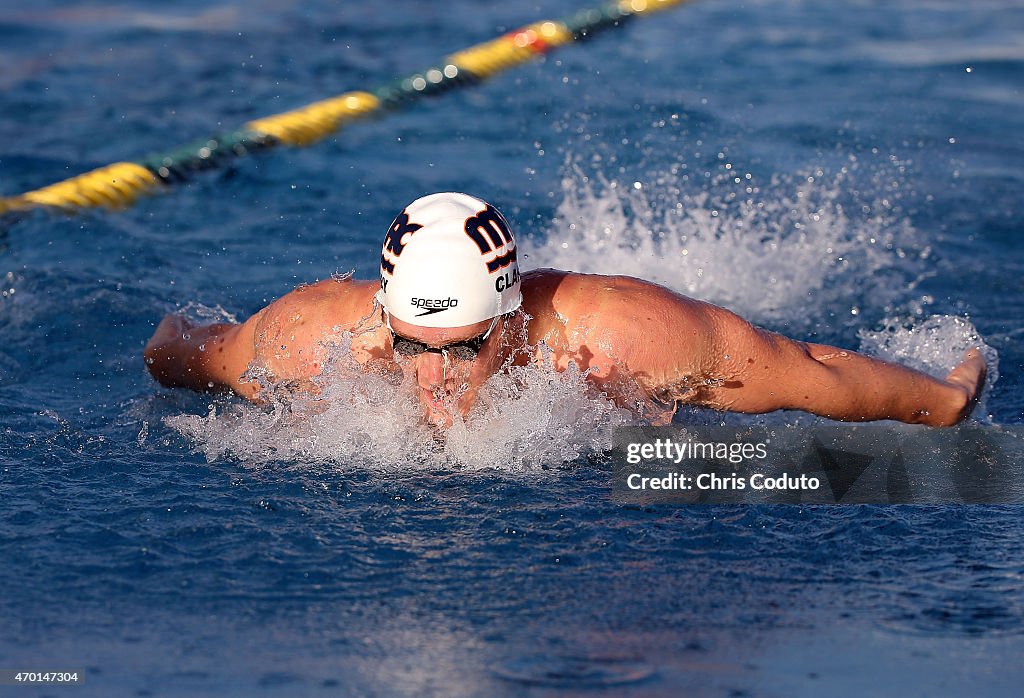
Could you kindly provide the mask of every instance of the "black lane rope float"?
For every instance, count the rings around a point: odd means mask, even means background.
[[[347,124],[374,112],[401,107],[419,99],[476,83],[504,70],[522,64],[563,44],[587,38],[604,29],[622,26],[628,19],[682,4],[688,0],[618,0],[599,8],[581,11],[561,21],[544,20],[522,27],[491,41],[476,45],[446,57],[439,65],[390,83],[372,92],[353,91],[280,114],[248,122],[239,129],[196,142],[135,162],[118,162],[21,195],[0,199],[0,214],[37,208],[77,209],[87,207],[126,208],[142,195],[171,184],[188,180],[199,172],[218,167],[237,157],[278,146],[305,146],[322,139]]]

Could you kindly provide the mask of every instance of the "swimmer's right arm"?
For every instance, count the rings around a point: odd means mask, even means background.
[[[167,387],[184,387],[199,391],[205,391],[228,388],[251,400],[255,400],[258,389],[257,384],[244,382],[240,379],[254,358],[254,329],[258,314],[243,324],[219,323],[197,327],[180,315],[165,315],[146,345],[144,355],[149,371],[158,382]]]

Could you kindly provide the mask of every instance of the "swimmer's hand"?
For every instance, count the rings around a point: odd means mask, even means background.
[[[168,314],[161,320],[154,333],[145,346],[143,353],[148,369],[155,379],[165,386],[172,387],[185,384],[178,375],[180,367],[175,365],[182,361],[182,355],[189,337],[189,331],[194,325],[181,315]]]
[[[984,385],[987,373],[987,366],[980,352],[976,347],[965,352],[961,362],[946,375],[945,382],[958,391],[955,405],[959,408],[956,423],[964,421],[972,412],[979,398]]]
[[[180,315],[168,314],[161,320],[154,333],[145,346],[144,354],[148,359],[148,355],[159,349],[166,349],[176,341],[180,340],[194,325],[184,317]]]

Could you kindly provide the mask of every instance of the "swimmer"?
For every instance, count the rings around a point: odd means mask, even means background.
[[[379,283],[337,277],[295,289],[240,324],[194,325],[179,315],[166,315],[143,350],[151,374],[164,386],[206,390],[227,388],[255,402],[266,400],[265,387],[245,377],[251,367],[259,367],[272,381],[312,393],[343,333],[351,335],[350,355],[366,371],[412,372],[425,419],[440,427],[450,426],[455,413],[466,416],[486,379],[509,366],[548,362],[561,372],[573,364],[586,373],[587,384],[654,425],[668,423],[682,404],[746,413],[798,410],[842,421],[892,420],[946,427],[966,419],[977,401],[987,370],[979,350],[971,349],[943,381],[906,367],[830,346],[793,340],[754,326],[728,310],[681,295],[653,283],[629,277],[593,275],[546,269],[519,274],[515,238],[506,220],[493,206],[463,193],[437,193],[414,201],[394,220],[383,242]]]

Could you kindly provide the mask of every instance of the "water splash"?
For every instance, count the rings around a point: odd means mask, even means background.
[[[197,323],[205,324],[214,323],[237,323],[238,321],[235,315],[231,313],[218,304],[212,306],[208,306],[198,302],[193,301],[188,303],[177,311],[191,321]]]
[[[610,450],[614,427],[635,422],[632,414],[590,389],[583,373],[573,368],[560,374],[549,366],[514,367],[491,378],[482,388],[468,419],[460,419],[443,435],[424,422],[412,376],[382,375],[365,371],[350,358],[347,337],[334,348],[327,372],[315,381],[319,395],[291,394],[290,386],[270,383],[258,368],[249,375],[263,384],[271,398],[268,405],[258,406],[227,400],[211,405],[206,415],[181,415],[164,418],[166,424],[192,440],[209,461],[232,457],[254,465],[280,461],[360,466],[385,472],[444,467],[474,470],[492,468],[507,472],[538,470]]]
[[[521,250],[530,267],[553,267],[591,273],[624,274],[652,280],[682,293],[725,306],[758,323],[808,331],[820,323],[860,325],[864,307],[891,310],[894,304],[906,303],[910,292],[927,274],[925,264],[932,252],[906,219],[894,214],[885,199],[871,204],[847,201],[847,167],[829,179],[821,170],[799,179],[777,177],[766,187],[757,186],[752,175],[735,173],[710,179],[706,189],[692,193],[659,186],[655,195],[640,182],[623,184],[599,174],[590,177],[579,165],[570,164],[563,182],[563,198],[546,238],[522,240]],[[870,297],[861,295],[867,277],[871,278]]]
[[[669,187],[650,195],[640,181],[623,186],[601,175],[589,176],[577,165],[570,165],[563,183],[563,198],[546,238],[521,238],[523,266],[547,266],[593,273],[627,274],[659,282],[675,290],[728,307],[760,324],[781,325],[794,337],[819,328],[829,335],[882,321],[883,330],[860,333],[862,351],[944,376],[969,346],[982,345],[990,368],[988,387],[998,376],[995,351],[985,345],[969,321],[944,315],[910,327],[886,318],[922,316],[930,298],[913,294],[916,286],[927,274],[931,248],[885,198],[867,205],[849,198],[846,167],[830,179],[819,171],[801,178],[777,178],[762,189],[747,174],[710,179],[705,189],[692,194]],[[224,400],[211,406],[208,414],[170,416],[164,422],[192,440],[209,460],[232,457],[255,465],[279,461],[359,466],[384,471],[454,467],[473,470],[493,468],[506,472],[535,471],[609,450],[615,426],[636,423],[636,417],[594,392],[577,368],[559,374],[548,366],[509,369],[486,383],[471,414],[441,435],[424,422],[411,377],[370,374],[353,364],[344,337],[333,352],[329,370],[316,383],[316,397],[294,392],[294,386],[274,385],[257,369],[253,374],[275,397],[264,407]],[[231,319],[223,309],[191,306],[192,313],[204,319]],[[790,412],[757,419],[801,420]],[[705,419],[699,411],[687,410],[685,421]],[[714,420],[744,418],[715,413]]]

